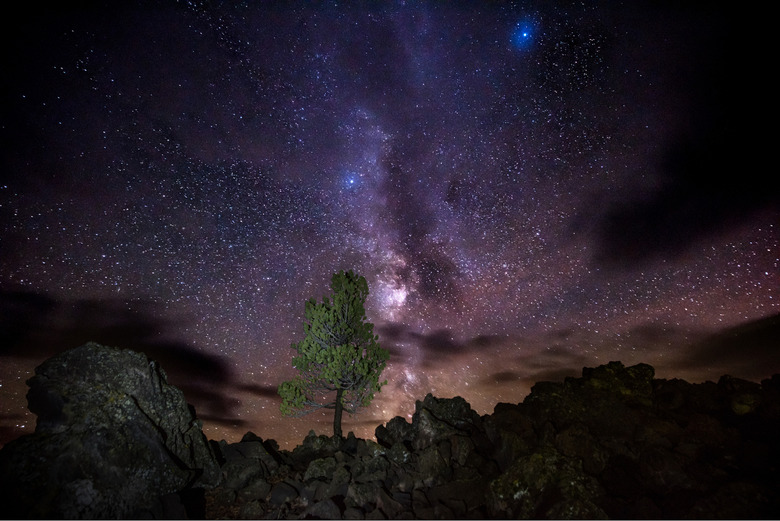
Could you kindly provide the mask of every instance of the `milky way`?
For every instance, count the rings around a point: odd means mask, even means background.
[[[345,430],[370,438],[375,426],[397,415],[410,415],[424,394],[465,397],[479,413],[489,413],[499,401],[520,402],[536,380],[561,378],[610,360],[652,363],[660,376],[702,381],[726,373],[757,380],[780,371],[778,323],[780,278],[780,196],[767,182],[765,138],[749,118],[764,110],[761,71],[746,66],[743,53],[761,51],[726,9],[614,2],[374,2],[369,10],[326,3],[226,2],[93,2],[71,10],[23,11],[4,26],[3,167],[0,182],[0,381],[2,441],[34,429],[34,417],[25,410],[25,381],[43,358],[90,340],[140,350],[159,360],[199,413],[209,438],[235,440],[248,430],[290,447],[311,429],[328,434],[328,416],[281,419],[275,386],[292,375],[290,343],[301,339],[304,301],[326,295],[331,274],[351,268],[369,280],[368,316],[392,358],[384,375],[389,382],[370,408],[345,421]]]

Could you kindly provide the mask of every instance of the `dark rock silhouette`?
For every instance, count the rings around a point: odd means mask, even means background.
[[[399,416],[376,429],[376,441],[318,436],[312,431],[294,451],[280,451],[273,440],[264,441],[250,432],[238,444],[215,443],[225,462],[226,481],[206,494],[208,518],[323,518],[328,519],[465,518],[778,518],[780,510],[780,374],[759,384],[725,376],[716,383],[691,384],[680,380],[654,380],[654,369],[645,363],[625,368],[619,361],[593,368],[583,368],[582,378],[537,383],[522,404],[498,404],[491,415],[479,416],[463,398],[442,399],[429,395],[417,403],[411,424]]]
[[[0,450],[0,487],[3,497],[2,516],[20,518],[120,518],[161,515],[180,517],[188,515],[184,504],[193,505],[197,490],[217,485],[221,478],[221,469],[194,413],[178,389],[168,384],[164,370],[141,353],[90,343],[54,356],[36,368],[36,375],[29,380],[28,405],[38,418],[35,432],[13,441]]]
[[[417,403],[411,423],[399,416],[376,428],[376,440],[317,436],[313,431],[292,451],[280,450],[278,444],[249,432],[237,443],[206,441],[196,418],[178,390],[165,383],[165,373],[142,354],[90,344],[51,359],[37,368],[28,397],[31,410],[39,415],[36,432],[8,444],[0,453],[4,516],[13,517],[157,517],[354,519],[517,518],[778,518],[780,509],[780,374],[759,383],[724,376],[716,383],[693,384],[677,379],[654,379],[654,369],[645,363],[625,368],[619,361],[581,371],[583,377],[537,383],[522,404],[498,403],[492,414],[479,416],[462,397],[436,398],[430,394]]]

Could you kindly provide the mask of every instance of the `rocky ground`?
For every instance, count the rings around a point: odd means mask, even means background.
[[[276,443],[249,433],[238,443],[212,442],[224,475],[222,485],[204,492],[204,517],[212,518],[436,519],[441,518],[778,518],[780,507],[780,374],[759,384],[725,376],[716,383],[691,384],[684,381],[654,379],[654,368],[644,364],[628,367],[616,362],[583,370],[582,378],[570,378],[561,383],[539,382],[522,404],[498,404],[491,415],[479,416],[463,398],[441,399],[429,395],[417,403],[411,424],[399,416],[376,430],[377,442],[354,438],[336,439],[311,433],[292,451],[280,451]]]
[[[398,416],[375,430],[376,441],[348,436],[342,439],[310,434],[292,451],[280,450],[276,442],[248,433],[237,443],[206,441],[194,412],[155,361],[132,351],[87,344],[46,360],[29,381],[28,407],[39,416],[35,432],[8,443],[0,452],[0,513],[12,518],[307,518],[311,519],[564,518],[780,518],[780,374],[759,384],[725,376],[717,382],[693,384],[680,380],[655,379],[653,367],[643,364],[627,367],[617,362],[583,370],[582,377],[559,382],[539,382],[521,404],[498,404],[492,414],[479,416],[463,398],[442,399],[429,395],[417,403],[411,423]]]

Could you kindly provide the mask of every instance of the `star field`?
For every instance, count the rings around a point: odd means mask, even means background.
[[[580,368],[613,361],[652,363],[658,375],[700,381],[726,374],[759,380],[780,371],[777,348],[780,280],[780,196],[767,185],[765,139],[746,118],[764,103],[739,53],[756,47],[747,38],[722,39],[733,19],[725,10],[650,4],[377,2],[360,9],[331,3],[162,2],[93,2],[78,8],[23,12],[4,26],[7,87],[2,96],[2,175],[0,179],[1,443],[34,429],[34,418],[25,408],[26,379],[45,357],[90,340],[144,351],[155,356],[203,419],[207,437],[234,441],[248,430],[292,447],[311,429],[329,433],[329,416],[280,419],[275,386],[292,375],[290,342],[300,341],[305,300],[325,296],[333,272],[351,268],[369,280],[367,312],[391,358],[385,376],[389,383],[362,415],[345,419],[344,428],[364,437],[395,415],[410,415],[426,393],[464,397],[483,415],[499,401],[520,402],[535,381],[579,374]]]

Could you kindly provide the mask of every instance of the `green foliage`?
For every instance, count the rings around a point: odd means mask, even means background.
[[[369,405],[375,394],[388,382],[378,382],[389,358],[389,352],[378,345],[378,337],[373,332],[373,324],[366,321],[364,304],[368,294],[368,286],[365,278],[352,273],[342,271],[333,275],[331,282],[332,295],[319,303],[311,298],[305,305],[304,339],[290,346],[299,354],[292,359],[292,364],[300,373],[293,380],[284,382],[277,389],[282,399],[281,410],[284,415],[302,415],[322,407],[336,409],[334,431],[340,435],[341,409],[354,413],[358,407]],[[327,400],[323,397],[335,391],[335,400]]]

